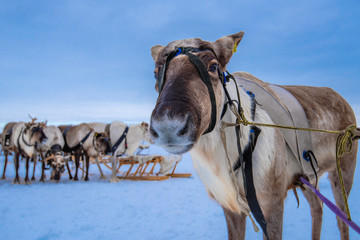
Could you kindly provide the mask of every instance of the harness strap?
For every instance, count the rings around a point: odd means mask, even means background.
[[[126,152],[127,148],[127,139],[126,137],[129,129],[129,125],[128,127],[127,125],[123,133],[114,145],[111,150],[113,157],[118,147],[122,142],[125,138],[125,149],[124,153],[121,154],[124,154]]]
[[[61,152],[62,150],[61,145],[59,144],[54,144],[50,149],[52,153],[56,154]]]
[[[67,133],[71,126],[72,125],[68,125],[64,130],[62,134],[64,139],[64,144],[63,151],[69,153],[72,151],[72,148],[70,148],[67,142],[66,137]]]
[[[10,143],[13,130],[13,126],[11,126],[5,133],[5,139],[3,144],[5,145],[3,146],[10,146]]]
[[[26,142],[25,138],[24,137],[25,131],[22,131],[21,134],[22,140],[26,146],[27,144],[28,147],[32,147],[36,145],[34,144],[33,144]],[[32,137],[33,134],[32,133],[30,137]],[[25,130],[30,130],[26,128]]]
[[[210,77],[204,64],[198,57],[190,53],[183,53],[188,56],[189,60],[195,65],[200,75],[202,80],[206,86],[208,90],[210,96],[211,104],[211,120],[210,124],[208,128],[204,134],[211,132],[214,128],[216,124],[216,120],[217,116],[216,111],[216,102],[215,95],[210,78]]]
[[[22,128],[19,135],[17,139],[17,146],[20,154],[21,154],[23,150],[22,149],[20,145],[20,138],[23,133],[24,129],[25,128]]]
[[[82,148],[84,143],[88,138],[92,132],[92,129],[76,146],[71,149],[72,152],[76,152],[78,149]]]
[[[252,154],[255,148],[258,136],[261,132],[261,129],[255,126],[250,126],[249,143],[243,152],[240,144],[240,127],[238,124],[235,128],[237,141],[238,151],[239,156],[238,159],[233,167],[232,171],[236,171],[241,167],[243,179],[243,183],[246,197],[250,210],[261,227],[266,238],[269,239],[267,228],[267,224],[264,216],[257,199],[256,192],[254,184],[252,166]],[[254,122],[254,118],[255,120],[256,104],[255,95],[251,92],[247,92],[251,99],[251,117]],[[228,99],[228,103],[233,106],[233,103],[227,90],[225,84],[224,85],[225,93]],[[237,91],[238,103],[238,112],[242,111],[240,104],[240,96]]]
[[[255,148],[256,143],[259,135],[261,131],[258,127],[252,125],[250,132],[250,143],[245,149],[242,155],[243,166],[246,166],[241,168],[244,169],[245,175],[243,175],[244,181],[244,187],[246,196],[250,209],[259,225],[260,225],[267,239],[269,238],[267,231],[267,224],[264,216],[257,199],[256,192],[253,179],[252,160],[252,154]]]

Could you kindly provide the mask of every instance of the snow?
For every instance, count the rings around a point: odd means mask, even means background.
[[[67,175],[63,176],[61,182],[57,184],[49,181],[42,183],[38,182],[40,174],[40,164],[37,168],[37,181],[29,185],[13,185],[14,169],[12,161],[8,164],[7,179],[0,181],[0,239],[35,239],[39,240],[56,239],[194,239],[227,239],[226,223],[221,207],[208,197],[202,183],[194,171],[189,154],[185,154],[177,169],[178,173],[193,173],[191,178],[178,179],[174,178],[162,181],[136,181],[124,180],[112,185],[106,180],[99,180],[99,173],[95,164],[91,165],[90,171],[92,175],[89,182],[81,181],[77,182],[69,181]],[[311,220],[309,206],[299,190],[300,205],[299,209],[293,194],[290,190],[285,205],[283,239],[311,239]],[[324,205],[324,212],[322,234],[322,239],[340,239],[334,214]],[[354,186],[349,199],[350,208],[353,220],[359,224],[360,218],[360,208],[358,201],[360,194],[359,164],[355,174]],[[333,200],[330,184],[324,176],[320,182],[320,189],[323,194]],[[255,233],[248,219],[246,233],[246,239],[262,239],[262,233]],[[149,154],[167,155],[163,150],[155,146],[151,146]],[[360,239],[359,235],[350,228],[350,239]],[[23,179],[25,164],[22,160],[20,167],[20,174]],[[0,156],[0,169],[2,170],[4,162],[4,156]],[[109,177],[111,172],[102,165],[103,169]]]

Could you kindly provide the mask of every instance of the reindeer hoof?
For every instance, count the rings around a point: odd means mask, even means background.
[[[36,180],[34,176],[33,178],[32,176],[31,181],[35,181]]]
[[[77,181],[79,180],[78,177],[73,177],[75,178],[72,180]]]
[[[107,178],[105,175],[101,175],[99,179],[104,180],[108,179]]]
[[[89,178],[87,177],[86,176],[84,180],[86,181],[89,181]]]
[[[1,180],[5,180],[7,178],[3,175],[1,178]]]
[[[19,178],[15,178],[13,181],[13,184],[20,184],[20,179]]]
[[[27,178],[24,179],[26,185],[32,184],[31,183],[31,181]]]
[[[117,177],[113,178],[115,177],[111,177],[110,182],[111,183],[116,183],[120,181]]]

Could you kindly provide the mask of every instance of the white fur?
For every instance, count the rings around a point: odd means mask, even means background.
[[[149,142],[151,142],[150,136],[148,130],[144,127],[145,123],[141,123],[134,125],[130,125],[127,135],[127,144],[129,148],[125,149],[125,138],[117,148],[113,156],[111,156],[112,169],[112,173],[111,177],[110,182],[118,182],[116,175],[116,169],[118,162],[116,156],[123,153],[127,155],[133,155],[140,145],[142,140]],[[111,122],[110,131],[111,146],[114,146],[115,144],[122,135],[127,125],[118,121]]]
[[[236,202],[236,190],[232,182],[231,177],[230,169],[235,163],[238,157],[238,149],[234,127],[230,127],[226,129],[226,138],[228,154],[230,158],[231,166],[229,166],[221,139],[220,132],[220,118],[213,132],[202,136],[191,152],[194,166],[203,182],[209,194],[214,197],[219,204],[235,212],[242,212]],[[257,145],[253,154],[253,168],[255,188],[260,191],[265,186],[268,172],[274,160],[275,152],[274,140],[275,130],[270,128],[261,128],[262,132],[259,136]],[[251,120],[251,99],[243,89],[239,88],[241,101],[241,104],[245,112],[246,119]],[[241,145],[241,149],[244,150],[249,141],[249,134],[250,130],[249,126],[240,126]],[[255,121],[270,123],[272,122],[267,113],[257,106]],[[236,121],[234,114],[228,109],[222,121],[233,123]],[[242,175],[240,170],[237,175],[237,183],[240,188],[240,192],[244,194]],[[236,99],[235,85],[229,82],[228,87],[229,93],[232,99]]]

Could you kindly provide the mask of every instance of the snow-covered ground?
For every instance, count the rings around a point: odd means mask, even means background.
[[[185,154],[176,171],[193,173],[193,177],[186,179],[171,179],[163,181],[133,181],[125,180],[113,185],[105,180],[100,180],[96,165],[91,165],[91,177],[89,182],[80,181],[76,182],[67,180],[67,176],[63,176],[61,183],[48,182],[44,183],[35,182],[30,185],[13,185],[14,168],[12,162],[8,165],[7,180],[0,181],[0,239],[36,239],[40,240],[55,239],[158,239],[207,239],[227,239],[226,224],[222,210],[213,200],[209,199],[203,185],[194,171],[189,154]],[[300,205],[299,209],[293,194],[289,192],[285,207],[283,239],[311,239],[311,220],[309,206],[299,190]],[[322,231],[322,239],[340,239],[334,214],[324,205],[324,219]],[[354,185],[349,201],[352,217],[355,222],[360,223],[360,208],[359,204],[360,190],[360,172],[358,164],[355,176]],[[330,185],[324,176],[320,182],[320,189],[323,194],[333,200]],[[262,239],[262,233],[255,233],[248,220],[246,239]],[[163,150],[155,146],[151,146],[149,153],[167,155]],[[356,232],[350,229],[351,239],[360,239]],[[20,167],[23,179],[25,165],[23,161]],[[2,172],[4,156],[0,156],[0,168]],[[40,174],[40,165],[37,169],[37,181]],[[108,177],[110,172],[106,170]]]

